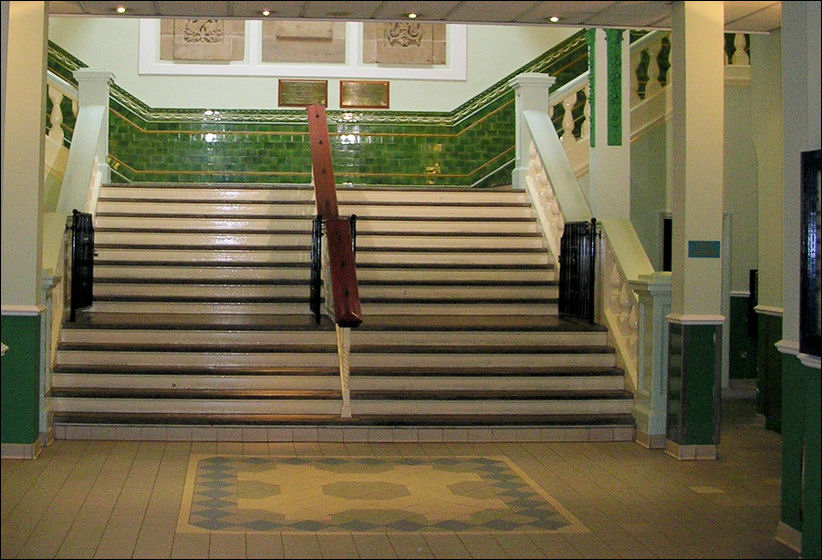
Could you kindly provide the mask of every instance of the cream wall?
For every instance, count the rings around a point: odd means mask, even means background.
[[[139,76],[138,71],[139,19],[51,17],[49,23],[49,38],[88,65],[108,69],[114,73],[116,83],[150,106],[158,108],[178,108],[277,109],[277,77],[235,77],[225,78],[201,76]],[[467,77],[466,81],[390,80],[390,109],[398,111],[450,111],[576,32],[576,28],[527,26],[468,25],[467,30]],[[334,101],[338,98],[339,79],[328,79],[329,108],[336,108]]]

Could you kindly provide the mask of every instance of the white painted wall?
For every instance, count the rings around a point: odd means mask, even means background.
[[[157,108],[277,109],[277,77],[140,76],[138,68],[138,48],[139,20],[135,18],[84,18],[51,16],[49,24],[49,39],[88,65],[110,70],[115,74],[115,83],[150,106]],[[390,111],[450,111],[576,32],[576,27],[469,25],[467,29],[467,79],[462,81],[390,80]],[[339,79],[328,79],[329,109],[338,108]]]

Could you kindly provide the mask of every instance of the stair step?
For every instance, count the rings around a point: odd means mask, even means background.
[[[52,376],[51,398],[55,425],[77,428],[77,435],[95,425],[110,434],[197,439],[223,428],[232,439],[251,427],[262,440],[365,436],[377,428],[394,438],[482,428],[485,437],[541,437],[549,439],[630,439],[633,435],[632,400],[604,327],[558,319],[556,270],[526,192],[511,189],[423,188],[395,189],[341,185],[337,190],[341,216],[357,214],[357,273],[364,323],[350,331],[351,418],[343,418],[335,326],[325,314],[318,325],[308,309],[310,234],[316,209],[310,185],[145,183],[102,185],[95,218],[94,303],[63,326]]]
[[[149,425],[178,425],[182,426],[215,425],[260,425],[274,428],[281,427],[315,427],[314,434],[303,432],[292,434],[297,441],[302,436],[309,440],[317,441],[316,427],[420,427],[452,427],[469,428],[473,426],[492,427],[508,427],[512,426],[569,428],[617,426],[633,428],[634,422],[630,414],[531,414],[514,416],[493,414],[483,415],[454,414],[450,415],[418,415],[411,417],[401,414],[379,414],[342,417],[338,414],[298,414],[294,415],[276,414],[179,414],[171,413],[159,415],[151,414],[104,412],[55,412],[54,423],[66,424]]]

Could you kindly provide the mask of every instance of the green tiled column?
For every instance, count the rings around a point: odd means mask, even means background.
[[[782,498],[781,523],[801,533],[802,558],[820,558],[820,436],[820,368],[804,366],[795,355],[782,354],[782,390],[781,407],[782,439]]]
[[[705,324],[677,322],[669,322],[669,342],[667,447],[666,452],[680,459],[712,459],[716,457],[716,446],[719,442],[719,422],[721,385],[721,346],[722,326],[718,324]]]
[[[2,342],[9,348],[2,357],[1,394],[2,421],[0,431],[3,448],[3,456],[32,456],[36,454],[34,450],[39,437],[39,394],[40,360],[40,329],[41,319],[39,315],[22,315],[2,314]]]
[[[765,417],[765,427],[778,433],[781,432],[782,386],[782,359],[776,345],[782,338],[782,317],[780,311],[767,309],[761,306],[757,306],[756,374],[757,378],[757,412]]]
[[[750,293],[731,293],[730,302],[730,324],[729,341],[730,351],[729,376],[730,380],[751,379],[756,379],[756,318],[750,316]]]

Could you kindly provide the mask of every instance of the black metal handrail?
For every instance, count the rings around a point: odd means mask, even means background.
[[[322,262],[322,217],[319,213],[314,219],[313,224],[312,237],[310,255],[311,274],[310,287],[310,309],[314,316],[316,323],[320,323],[321,296],[322,276],[321,270]]]
[[[72,214],[70,227],[67,223],[67,228],[71,230],[71,243],[70,292],[70,311],[69,320],[74,322],[76,315],[76,310],[90,306],[93,302],[93,268],[95,252],[94,247],[94,230],[92,214],[81,212],[75,209]]]
[[[592,218],[589,222],[569,222],[565,224],[560,246],[559,313],[561,317],[571,319],[580,319],[594,324],[596,265],[596,239],[598,235],[596,218]]]
[[[322,250],[323,220],[322,215],[318,214],[313,221],[310,255],[310,264],[311,270],[309,303],[311,311],[317,324],[321,323],[322,279]],[[352,214],[349,218],[351,232],[352,248],[353,253],[356,254],[356,215]]]

